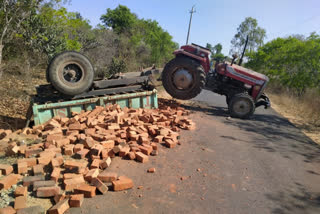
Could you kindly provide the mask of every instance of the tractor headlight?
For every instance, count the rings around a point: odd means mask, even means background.
[[[248,84],[244,84],[244,87],[247,89],[251,89],[252,87],[252,86]]]

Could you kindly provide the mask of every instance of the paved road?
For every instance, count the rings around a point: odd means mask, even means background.
[[[135,185],[134,189],[119,193],[110,192],[106,195],[85,200],[81,213],[221,213],[257,214],[270,213],[280,214],[285,213],[320,213],[320,147],[313,142],[285,119],[272,110],[258,109],[255,115],[251,120],[227,119],[227,111],[224,97],[205,91],[194,100],[204,102],[205,106],[199,107],[186,106],[195,112],[191,117],[197,123],[197,129],[191,132],[187,131],[182,132],[182,145],[173,149],[161,148],[159,156],[151,158],[150,163],[140,164],[135,162],[115,159],[110,170],[133,178]],[[145,172],[150,167],[155,167],[157,171],[153,175]],[[80,209],[71,209],[69,213],[80,213]],[[143,189],[137,189],[138,185],[143,185]]]

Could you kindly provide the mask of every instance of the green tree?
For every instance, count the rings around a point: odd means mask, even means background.
[[[257,71],[265,73],[270,77],[272,81],[278,84],[295,90],[299,94],[303,94],[307,88],[312,88],[319,87],[320,83],[320,41],[320,37],[313,32],[309,37],[303,40],[294,36],[290,36],[286,38],[278,38],[269,42],[263,46],[259,48],[257,52],[249,54],[249,62],[245,65]]]
[[[101,16],[101,21],[108,27],[112,28],[115,32],[119,34],[130,30],[134,25],[137,19],[137,17],[135,14],[131,13],[130,9],[125,6],[121,5],[118,6],[118,7],[113,10],[109,8],[107,9],[107,13]]]
[[[266,30],[258,26],[258,24],[257,20],[251,17],[247,17],[239,26],[237,29],[237,32],[231,42],[232,46],[231,50],[230,51],[230,55],[234,54],[235,53],[240,56],[243,50],[247,37],[248,35],[249,39],[249,40],[246,52],[247,53],[257,50],[257,48],[262,46],[265,38],[266,38]]]

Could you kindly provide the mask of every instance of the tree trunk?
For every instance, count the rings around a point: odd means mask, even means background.
[[[0,46],[0,79],[1,79],[3,72],[2,66],[3,68],[2,63],[2,55],[3,47],[4,47],[1,43]]]

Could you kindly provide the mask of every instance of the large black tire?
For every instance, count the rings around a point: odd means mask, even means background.
[[[183,100],[188,100],[193,98],[197,96],[201,91],[205,85],[206,75],[203,68],[199,62],[187,57],[180,56],[173,59],[168,63],[166,65],[162,73],[162,79],[163,85],[165,89],[172,97]],[[184,69],[188,71],[192,77],[192,82],[188,88],[184,89],[179,89],[175,84],[173,78],[176,71],[181,70],[179,69]]]
[[[80,94],[88,90],[92,85],[94,77],[94,71],[93,67],[91,63],[87,57],[77,52],[68,51],[57,55],[53,58],[48,67],[47,72],[47,80],[60,92],[66,95],[70,95],[72,96]]]
[[[246,93],[238,93],[240,94],[236,94],[229,99],[229,104],[228,106],[231,117],[234,117],[243,119],[247,119],[252,116],[255,110],[255,105],[254,101],[251,96]]]

